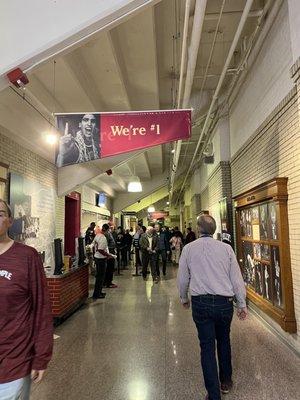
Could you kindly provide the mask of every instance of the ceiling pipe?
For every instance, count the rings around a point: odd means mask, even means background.
[[[275,3],[271,11],[265,24],[262,29],[259,38],[255,43],[255,39],[261,27],[263,21],[270,9],[272,5],[272,0],[268,0],[264,7],[260,12],[256,27],[250,39],[249,46],[245,49],[245,53],[242,59],[237,68],[228,69],[226,74],[230,73],[234,75],[232,80],[228,91],[226,95],[226,99],[223,104],[225,108],[228,108],[229,99],[235,89],[239,89],[246,76],[247,71],[249,67],[248,57],[252,64],[256,58],[261,48],[265,38],[276,17],[281,6],[283,0],[280,0]],[[210,126],[209,132],[202,147],[200,151],[199,158],[200,159],[214,131]],[[248,68],[246,69],[244,68],[247,62]],[[251,12],[247,15],[250,17]],[[234,92],[238,94],[238,90]],[[240,87],[236,88],[237,84]],[[238,78],[242,78],[239,81]],[[240,71],[242,73],[240,76]],[[196,76],[193,78],[197,78]]]
[[[234,72],[234,76],[231,83],[228,91],[226,95],[226,99],[223,104],[225,108],[231,107],[229,103],[233,103],[239,91],[240,87],[243,83],[247,75],[248,70],[249,70],[256,59],[258,54],[259,53],[264,42],[265,38],[273,24],[276,17],[281,7],[283,0],[278,0],[271,9],[272,4],[272,0],[268,0],[261,12],[257,22],[257,24],[249,45],[246,49],[245,54],[242,60],[237,68],[226,71],[230,71]],[[214,129],[209,129],[210,132],[205,141],[200,151],[199,158],[201,158],[202,154],[208,143],[213,133]],[[254,45],[255,38],[258,33],[262,23],[268,13],[268,18],[263,26],[258,39]],[[230,102],[230,97],[234,91],[234,99]],[[247,63],[247,69],[244,68]]]
[[[234,102],[239,90],[245,79],[249,70],[252,66],[256,59],[264,43],[265,39],[275,20],[282,5],[283,0],[278,0],[273,4],[273,0],[268,0],[258,21],[251,44],[248,49],[242,61],[239,66],[231,84],[227,96],[230,105]],[[254,46],[253,47],[254,40],[267,13],[268,13],[267,19]]]
[[[182,44],[181,60],[180,71],[180,75],[178,92],[177,101],[177,108],[180,108],[181,103],[181,99],[183,84],[184,74],[186,63],[187,46],[190,11],[191,0],[186,0],[185,7],[185,11],[184,26]],[[173,192],[173,184],[174,180],[173,176],[173,172],[175,169],[174,159],[175,161],[175,155],[177,151],[178,142],[175,142],[173,150],[172,149],[173,158],[171,161],[171,168],[170,189],[169,200],[171,201],[172,196]],[[182,142],[180,139],[180,147]]]
[[[247,0],[246,4],[243,11],[238,27],[233,40],[222,71],[217,87],[215,91],[203,126],[201,132],[193,157],[187,172],[180,191],[177,201],[178,202],[179,197],[184,187],[190,172],[192,168],[203,137],[206,130],[208,126],[210,119],[212,113],[216,102],[225,77],[228,68],[235,50],[243,29],[248,17],[253,1],[254,0]]]
[[[184,72],[186,64],[187,42],[188,36],[188,30],[189,20],[190,8],[191,0],[186,0],[185,9],[184,25],[182,43],[181,61],[180,70],[180,75],[178,93],[177,104],[177,108],[180,108],[182,91],[183,85],[183,80]]]
[[[188,30],[189,26],[190,10],[191,0],[186,0],[185,7],[184,27],[183,31],[182,46],[181,57],[180,74],[178,91],[177,100],[177,107],[179,110],[181,103],[181,98],[183,85],[184,73],[186,65],[187,44],[188,38]],[[170,165],[171,169],[171,181],[174,167],[174,164],[172,160]],[[172,150],[172,154],[175,154],[177,147],[177,143],[179,142],[175,142],[174,147]],[[171,185],[171,189],[169,199],[171,202],[171,198],[173,191],[172,192],[173,185]],[[173,155],[173,159],[174,161],[174,157]]]
[[[205,15],[205,21],[210,21],[217,20],[219,16],[219,14],[217,13],[209,13]],[[260,9],[255,11],[250,11],[248,15],[249,18],[255,18],[260,17],[264,10]],[[228,11],[223,13],[224,17],[239,16],[241,15],[242,11]]]
[[[190,98],[193,82],[197,59],[201,36],[205,13],[207,0],[196,0],[195,10],[191,37],[191,41],[189,49],[189,54],[185,84],[185,88],[184,93],[182,107],[185,108],[188,106]],[[170,201],[173,194],[175,177],[178,165],[178,162],[181,150],[182,140],[179,140],[175,148],[175,152],[173,160],[170,183],[171,187],[170,194]],[[178,104],[180,104],[180,98],[178,98]],[[181,69],[181,75],[183,72]]]

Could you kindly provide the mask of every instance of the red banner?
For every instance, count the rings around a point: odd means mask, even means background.
[[[189,138],[191,134],[191,110],[167,110],[163,111],[157,111],[110,113],[61,114],[56,114],[58,130],[61,132],[57,154],[56,162],[59,167],[66,165],[80,163],[133,151],[139,150],[169,142]]]
[[[181,139],[185,139],[190,137],[191,129],[191,114],[190,110],[174,110],[170,111],[135,112],[115,114],[101,114],[101,156],[105,157],[150,147],[169,142]]]

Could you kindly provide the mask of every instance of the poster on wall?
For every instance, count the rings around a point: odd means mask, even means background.
[[[281,279],[280,264],[279,251],[279,247],[277,246],[271,246],[272,261],[271,266],[272,264],[273,286],[274,298],[274,302],[278,307],[282,307],[283,306],[282,301],[282,296]]]
[[[261,240],[268,239],[269,235],[268,234],[268,204],[263,204],[259,206],[260,222],[260,238]]]
[[[226,197],[219,201],[220,218],[221,222],[221,237],[222,241],[224,241],[228,243],[231,243],[231,225],[229,220],[227,199]]]
[[[13,217],[14,219],[13,224],[9,231],[10,236],[15,240],[31,246],[40,252],[45,252],[45,265],[50,266],[54,266],[52,245],[55,237],[55,193],[53,189],[14,173],[10,174],[10,187],[9,194]]]
[[[243,275],[244,281],[248,284],[252,286],[254,286],[255,278],[255,271],[254,260],[253,247],[252,243],[247,241],[243,241],[242,243],[243,249]]]
[[[61,167],[66,165],[77,164],[146,148],[182,139],[186,139],[190,137],[191,133],[191,110],[164,110],[162,111],[120,112],[116,113],[86,113],[56,114],[57,128],[61,135],[59,141],[56,151],[56,166]]]
[[[254,265],[255,271],[255,290],[257,294],[262,295],[263,293],[264,284],[264,280],[263,269],[261,264],[259,261],[255,261]]]
[[[270,265],[266,264],[262,264],[263,278],[263,284],[264,282],[263,291],[263,297],[268,300],[271,301],[272,301],[272,288],[271,273],[271,269]]]
[[[274,240],[278,240],[278,236],[277,217],[276,204],[272,202],[273,203],[269,203],[268,208],[269,219],[270,233],[270,238]]]

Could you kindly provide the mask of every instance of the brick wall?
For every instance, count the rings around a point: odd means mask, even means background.
[[[234,196],[275,177],[288,177],[288,212],[290,241],[291,263],[293,283],[295,310],[299,331],[300,313],[300,198],[300,145],[299,122],[299,114],[298,95],[295,87],[278,106],[273,111],[259,128],[254,133],[245,144],[238,152],[232,160],[231,166],[232,174],[232,191]],[[300,347],[300,333],[298,330],[298,335],[286,335],[291,344],[299,349]]]
[[[201,199],[201,210],[208,210],[212,216],[216,219],[217,224],[217,228],[216,232],[221,232],[219,206],[219,202],[222,198],[227,197],[228,202],[231,202],[232,197],[231,188],[231,174],[230,163],[225,161],[220,161],[207,179],[207,185],[205,189],[200,193]],[[231,218],[231,210],[229,210],[229,218]]]
[[[230,132],[231,156],[233,156],[260,125],[264,122],[266,118],[274,109],[285,96],[289,93],[293,86],[293,82],[290,78],[290,68],[293,63],[292,54],[290,32],[288,8],[288,2],[284,1],[276,19],[266,38],[261,50],[258,55],[252,67],[248,72],[245,82],[241,87],[238,95],[234,103],[230,109]]]
[[[0,131],[0,161],[9,165],[9,172],[14,172],[37,182],[55,189],[56,191],[57,183],[57,170],[56,166],[32,152],[26,149],[6,136],[2,135]],[[56,197],[56,236],[64,238],[64,198],[60,198]],[[6,186],[5,197],[8,201],[8,185]]]
[[[72,311],[88,297],[89,283],[89,271],[88,266],[80,268],[65,275],[61,277],[53,278],[47,278],[47,283],[51,300],[52,312],[53,317],[62,317],[68,315]]]

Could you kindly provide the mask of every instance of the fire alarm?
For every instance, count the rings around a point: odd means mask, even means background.
[[[112,173],[112,169],[109,169],[106,171],[107,175],[110,175],[108,176],[112,175],[113,171]]]
[[[22,87],[29,83],[29,81],[26,75],[20,68],[16,68],[15,70],[11,71],[7,74],[7,77],[11,83],[15,85],[18,88]]]

